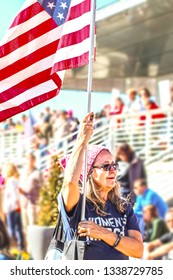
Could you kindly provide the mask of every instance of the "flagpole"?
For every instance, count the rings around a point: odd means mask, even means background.
[[[87,113],[90,113],[91,111],[91,99],[92,93],[91,95],[92,89],[92,78],[93,68],[94,50],[95,31],[95,25],[96,7],[96,0],[91,0],[91,14],[90,33],[90,44],[89,55],[88,74],[87,93],[88,100],[87,101]],[[86,191],[87,173],[87,161],[88,149],[87,146],[85,151],[84,158],[84,163],[83,182],[83,197],[81,215],[81,220],[84,220],[85,218],[86,199]]]

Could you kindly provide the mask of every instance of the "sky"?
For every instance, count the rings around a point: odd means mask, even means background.
[[[6,1],[0,0],[1,4],[1,8],[0,23],[0,40],[2,39],[5,33],[11,24],[14,18],[18,12],[25,1],[26,0],[4,0]]]

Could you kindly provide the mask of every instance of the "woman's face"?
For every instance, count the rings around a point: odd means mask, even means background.
[[[112,165],[112,167],[110,171],[106,171],[102,169],[104,168],[93,168],[93,172],[92,175],[93,179],[98,186],[101,187],[101,191],[105,191],[109,192],[113,187],[115,187],[116,176],[117,174],[117,170],[114,169]],[[95,162],[94,165],[95,166],[99,166],[99,167],[105,164],[111,164],[114,162],[113,157],[110,153],[106,151],[102,151],[97,157]]]

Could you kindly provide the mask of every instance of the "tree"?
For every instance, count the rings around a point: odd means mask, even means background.
[[[63,180],[63,173],[62,168],[58,162],[59,157],[57,155],[53,155],[50,160],[50,164],[49,168],[45,171],[47,172],[45,180],[46,182],[40,191],[40,197],[39,202],[40,210],[39,212],[37,224],[41,226],[55,226],[57,220],[58,212],[58,202],[57,198],[62,186]]]

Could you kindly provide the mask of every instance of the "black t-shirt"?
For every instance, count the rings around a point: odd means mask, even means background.
[[[91,220],[97,224],[104,227],[113,232],[119,233],[123,236],[128,236],[128,230],[135,230],[139,231],[139,228],[137,220],[132,208],[129,204],[125,213],[123,214],[118,211],[115,207],[109,200],[106,202],[105,211],[108,214],[104,216],[97,214],[93,205],[89,200],[86,200],[86,210],[85,212],[86,220]],[[100,240],[89,238],[87,240],[87,244],[85,252],[85,260],[127,260],[130,258],[123,254],[106,243]],[[59,198],[59,202],[62,218],[63,223],[63,227],[65,234],[67,240],[72,240],[74,232],[80,219],[82,204],[82,194],[80,199],[73,212],[74,213],[67,213],[65,209],[61,193],[60,192]]]

